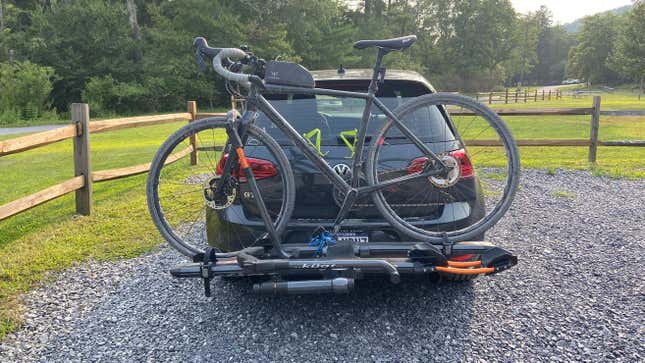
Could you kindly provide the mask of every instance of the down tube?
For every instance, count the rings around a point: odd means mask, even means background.
[[[444,166],[444,163],[438,158],[434,152],[433,152],[407,127],[376,97],[374,100],[375,105],[388,117],[392,120],[396,127],[408,138],[427,156],[431,157],[434,160],[440,165]]]
[[[302,137],[276,109],[262,96],[259,94],[258,99],[260,103],[260,110],[266,114],[273,122],[290,140],[294,142],[299,149],[303,152],[308,159],[314,163],[317,167],[326,177],[329,181],[342,191],[347,192],[350,187],[322,158],[315,153]]]

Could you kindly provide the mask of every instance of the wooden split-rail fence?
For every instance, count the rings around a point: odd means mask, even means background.
[[[145,173],[149,171],[151,162],[125,167],[106,170],[93,171],[90,156],[90,134],[116,130],[186,121],[191,122],[205,117],[225,115],[214,113],[205,113],[197,114],[196,101],[188,101],[187,112],[161,115],[132,117],[95,121],[90,122],[88,104],[71,104],[71,124],[51,130],[2,141],[0,141],[0,157],[29,150],[65,140],[73,139],[74,177],[63,182],[0,206],[0,220],[4,219],[72,192],[75,192],[76,213],[89,216],[92,212],[93,201],[92,194],[92,184]],[[189,156],[193,165],[198,162],[198,149],[193,137],[190,146],[168,157],[167,164]]]
[[[472,95],[477,101],[488,104],[501,103],[505,104],[516,103],[521,103],[556,100],[562,99],[563,95],[562,91],[560,89],[536,90],[531,91],[527,89],[522,90],[518,89],[513,90],[508,88],[504,91],[492,92],[477,92]]]
[[[171,114],[113,119],[90,122],[88,104],[73,104],[71,108],[71,124],[63,127],[12,139],[0,141],[0,157],[29,150],[64,140],[73,139],[73,152],[75,177],[27,196],[0,206],[0,220],[4,219],[69,193],[75,192],[76,213],[88,216],[92,211],[92,184],[149,172],[150,163],[106,170],[93,171],[91,166],[89,134],[94,133],[184,121],[190,122],[206,117],[224,115],[212,113],[197,113],[196,101],[188,101],[188,112]],[[645,111],[600,111],[600,96],[594,96],[591,108],[512,109],[496,110],[498,114],[503,116],[562,115],[591,115],[589,139],[517,139],[518,146],[566,146],[589,147],[588,160],[592,163],[596,162],[598,146],[645,146],[645,140],[601,141],[598,138],[600,115],[623,116],[645,116]],[[168,158],[168,164],[189,156],[192,164],[196,166],[200,149],[193,136],[189,146]],[[497,140],[466,141],[467,146],[502,146]],[[450,113],[456,115],[468,115],[463,111],[455,110]]]

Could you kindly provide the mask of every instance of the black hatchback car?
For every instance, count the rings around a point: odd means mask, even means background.
[[[350,177],[355,131],[360,122],[365,100],[319,95],[264,95],[280,113],[302,134],[309,139],[335,171],[344,177]],[[331,227],[342,203],[342,197],[320,172],[263,114],[255,121],[258,126],[265,129],[282,147],[291,162],[297,187],[295,209],[284,238],[284,243],[305,243],[309,241],[314,230],[320,226]],[[220,213],[219,223],[207,223],[207,234],[210,244],[229,250],[236,250],[259,237],[265,229],[253,200],[246,200],[241,192],[233,205],[222,211],[206,211],[210,213]],[[358,201],[343,224],[339,239],[349,239],[359,243],[407,240],[405,236],[400,236],[381,216],[369,197]],[[426,228],[437,229],[469,225],[484,216],[484,199],[481,194],[481,188],[471,188],[478,191],[468,196],[468,200],[446,204],[440,207],[430,203],[424,208],[410,211],[412,218],[418,213],[420,220],[416,224]],[[430,83],[418,73],[410,71],[388,70],[384,83],[380,85],[377,97],[392,110],[413,97],[435,92]],[[364,92],[368,87],[372,73],[370,69],[312,71],[317,87],[349,91]],[[438,134],[450,132],[445,113],[436,108],[429,111],[421,127],[411,127],[423,138],[425,134]],[[462,163],[461,177],[464,183],[478,183],[466,154],[463,150],[440,150],[446,143],[431,145],[435,152],[449,152]],[[416,164],[424,165],[416,159],[413,153],[416,147],[410,144],[401,143],[395,148],[388,148],[396,159],[409,154],[408,167],[414,169]],[[380,129],[387,118],[374,108],[367,135],[367,143]],[[257,178],[266,183],[274,176],[271,165],[252,165]],[[247,155],[253,160],[270,164],[259,155]],[[228,233],[221,233],[224,228]]]

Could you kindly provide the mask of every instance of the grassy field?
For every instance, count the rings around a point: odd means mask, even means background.
[[[161,242],[147,213],[145,198],[145,174],[111,182],[94,184],[95,213],[89,217],[74,216],[73,193],[6,220],[0,222],[0,337],[18,324],[20,312],[17,297],[23,292],[46,278],[46,272],[65,269],[80,261],[91,259],[107,259],[129,257],[148,251]],[[73,176],[72,144],[70,140],[37,149],[0,158],[0,189],[0,205],[62,181]],[[149,162],[162,140],[184,123],[172,124],[125,130],[91,135],[92,163],[94,170],[114,168]]]
[[[48,272],[62,270],[86,260],[101,260],[130,257],[152,250],[162,242],[148,216],[145,198],[145,175],[94,184],[95,213],[91,217],[74,216],[73,194],[61,198],[0,222],[0,337],[20,324],[19,295],[47,279]],[[70,140],[41,148],[0,158],[0,205],[67,179],[73,176],[72,144]],[[595,173],[614,177],[645,178],[645,149],[634,147],[600,147],[598,154],[598,165],[591,167],[587,162],[587,147],[523,147],[521,151],[522,167],[548,169],[565,168],[591,170]],[[178,123],[95,134],[91,136],[92,162],[94,171],[148,162],[164,138],[184,123]],[[516,138],[587,138],[589,133],[589,116],[505,117]],[[645,117],[603,117],[601,119],[600,140],[645,139]],[[603,96],[603,109],[644,109],[645,101],[614,95]],[[581,99],[531,103],[520,107],[590,107],[591,97]],[[12,135],[0,139],[17,137]]]
[[[645,177],[645,147],[598,147],[597,164],[592,167],[587,161],[587,147],[520,147],[522,167],[548,169],[563,168],[585,170],[590,170],[596,174],[616,177],[639,178]],[[516,139],[584,139],[590,136],[590,116],[504,116],[504,121],[508,124]],[[600,116],[599,139],[603,141],[622,140],[645,140],[645,116]],[[558,100],[532,102],[506,105],[502,104],[492,104],[493,109],[518,108],[592,107],[593,96],[585,96],[577,97],[565,96]],[[623,92],[601,94],[601,110],[645,110],[645,98],[638,100],[636,94]]]
[[[501,103],[495,103],[490,106],[497,109],[538,108],[580,107],[587,108],[592,108],[593,96],[589,95],[579,96],[574,97],[570,95],[565,95],[560,99],[544,100],[540,100],[541,94],[540,94],[537,102],[529,101],[525,103],[523,102],[505,104]],[[601,94],[601,110],[632,110],[645,109],[645,96],[638,100],[636,94],[627,92],[618,91],[613,93],[605,93]]]

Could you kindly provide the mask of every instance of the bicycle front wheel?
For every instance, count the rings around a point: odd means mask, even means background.
[[[251,191],[245,176],[236,160],[225,183],[219,184],[230,149],[226,131],[226,120],[219,118],[211,118],[197,121],[183,127],[169,137],[159,149],[152,163],[147,184],[148,207],[155,224],[164,238],[178,251],[190,257],[203,252],[208,245],[229,252],[264,243],[263,236],[266,230],[257,206],[257,197]],[[295,196],[294,177],[287,157],[274,139],[260,128],[250,125],[244,145],[244,150],[275,228],[280,234],[284,231],[293,210]],[[195,146],[196,153],[189,157]]]
[[[374,203],[392,226],[412,239],[436,243],[483,239],[485,232],[498,222],[510,206],[519,182],[519,156],[516,144],[508,128],[494,111],[470,98],[456,94],[436,93],[418,97],[402,105],[394,111],[396,117],[422,141],[451,170],[441,175],[417,177],[380,189],[373,193]],[[392,179],[424,173],[431,169],[433,160],[424,155],[420,148],[402,134],[394,120],[388,119],[370,147],[367,169],[368,182],[372,185],[378,185]]]

